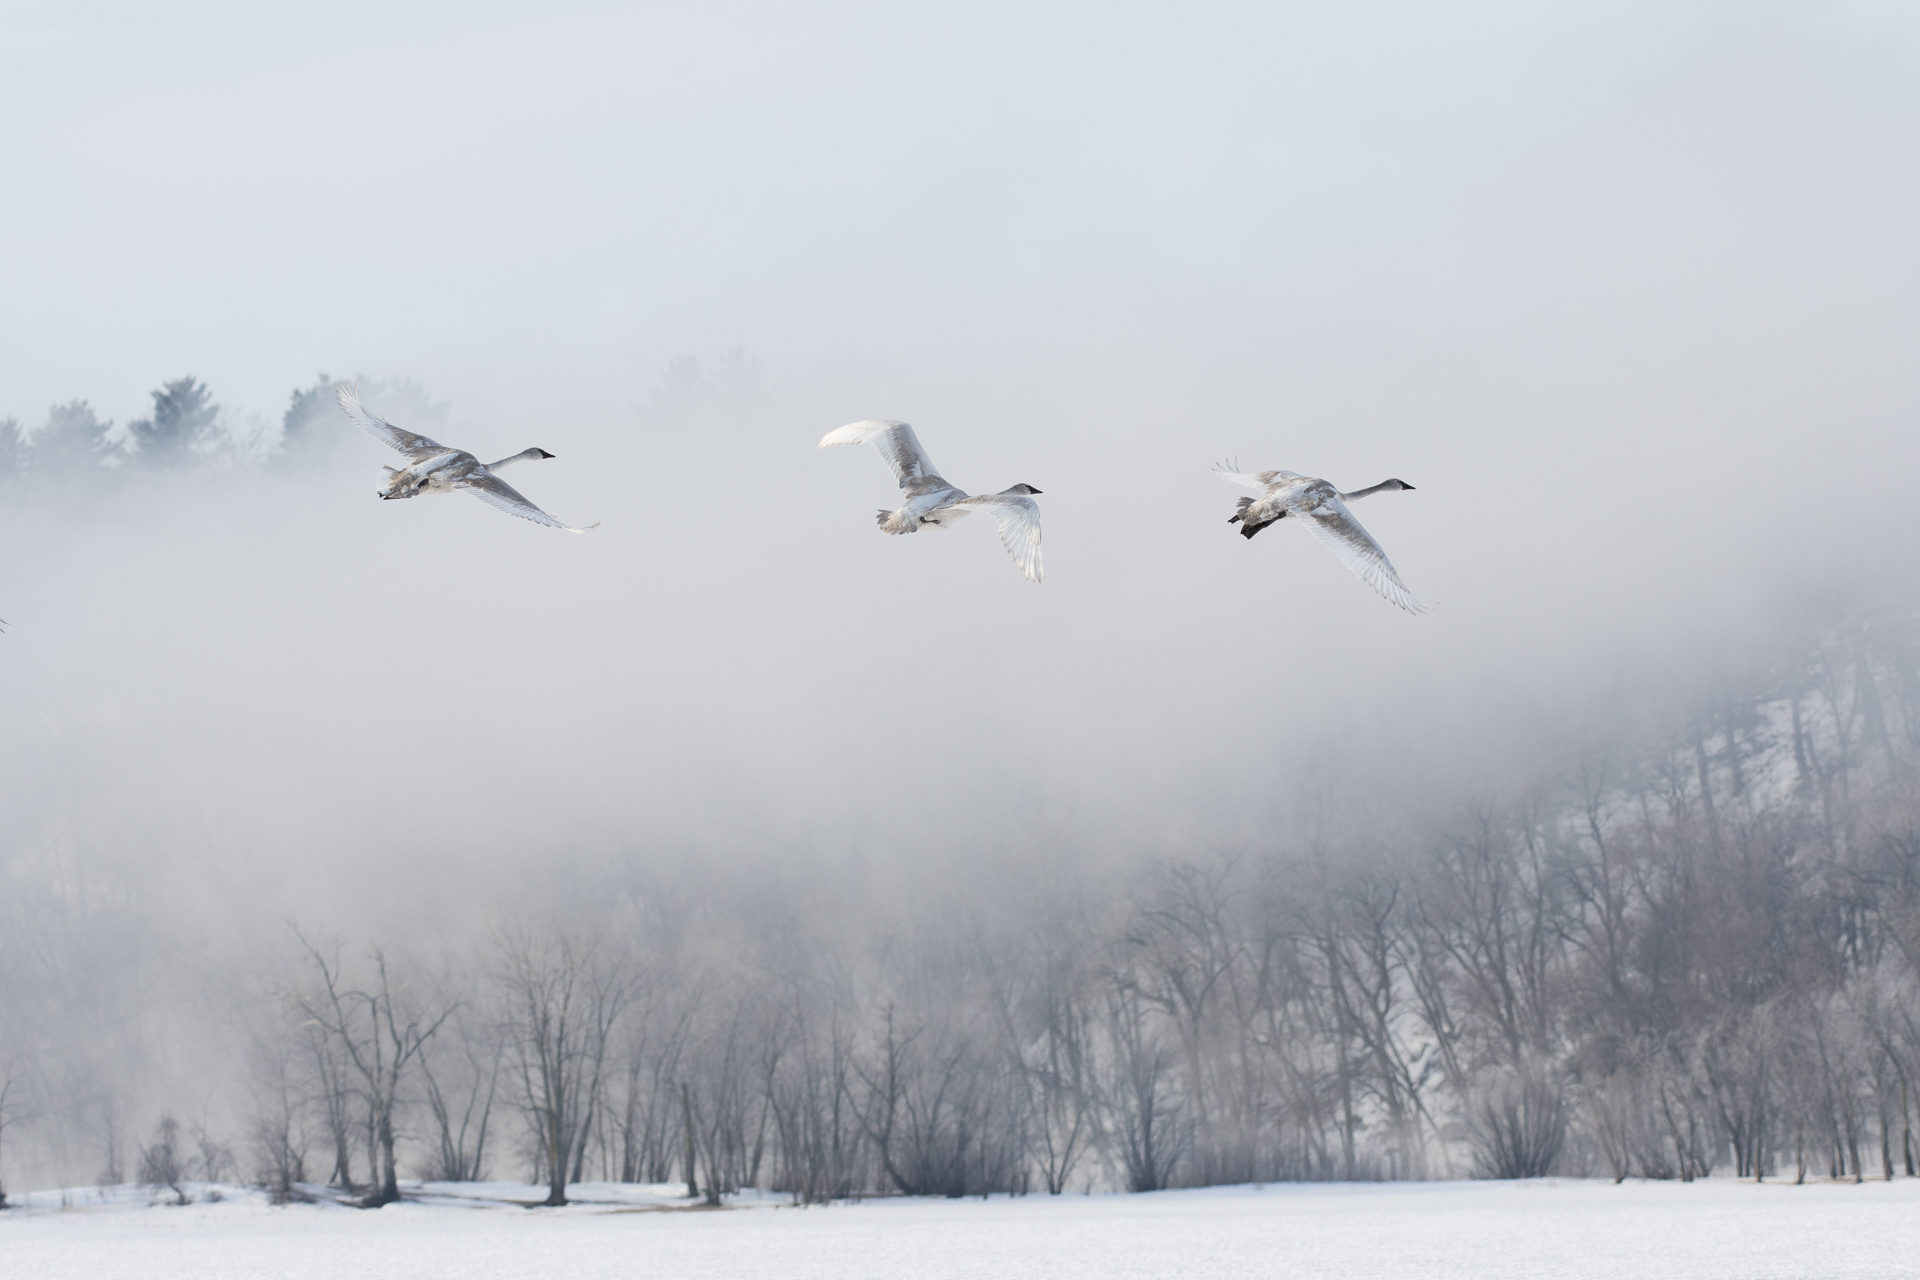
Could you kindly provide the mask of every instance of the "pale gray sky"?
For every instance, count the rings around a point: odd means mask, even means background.
[[[416,375],[469,409],[499,398],[617,408],[665,357],[742,343],[783,371],[862,356],[924,369],[963,356],[1010,359],[1089,327],[1176,342],[1220,328],[1167,312],[1179,299],[1266,332],[1326,315],[1373,328],[1396,308],[1392,289],[1354,306],[1353,273],[1390,260],[1444,268],[1512,197],[1582,173],[1646,184],[1659,142],[1725,170],[1761,147],[1802,144],[1912,111],[1912,34],[1862,10],[1740,5],[955,5],[831,5],[275,5],[17,5],[0,38],[1,218],[9,242],[0,390],[14,413],[82,394],[124,418],[159,379],[191,368],[233,402],[272,410],[319,365]],[[1713,120],[1709,96],[1746,118]],[[1753,119],[1756,92],[1778,115]]]

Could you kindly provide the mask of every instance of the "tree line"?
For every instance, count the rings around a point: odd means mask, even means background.
[[[605,872],[587,907],[501,913],[482,944],[453,954],[354,946],[288,932],[284,974],[256,1024],[246,1129],[222,1146],[285,1195],[324,1182],[378,1203],[398,1195],[400,1179],[528,1179],[559,1204],[578,1181],[672,1182],[709,1199],[756,1186],[815,1201],[874,1194],[966,1195],[1294,1180],[1586,1174],[1660,1179],[1913,1177],[1920,1040],[1920,841],[1914,785],[1920,742],[1920,615],[1907,603],[1819,617],[1780,639],[1777,659],[1608,745],[1566,745],[1530,783],[1499,796],[1451,797],[1438,815],[1348,807],[1265,849],[1049,871],[1006,894],[962,890],[891,910],[857,903],[856,876],[815,888],[700,873]]]
[[[336,448],[356,434],[333,399],[334,377],[322,372],[312,384],[292,390],[277,423],[258,415],[236,415],[223,411],[204,382],[189,374],[151,390],[152,411],[117,428],[82,398],[51,406],[38,426],[30,426],[15,415],[0,416],[0,486],[37,487],[58,484],[103,487],[112,481],[146,474],[243,465],[304,466],[332,456]],[[645,413],[672,415],[691,412],[718,399],[740,402],[765,391],[769,383],[763,364],[741,348],[731,349],[707,368],[696,356],[682,356],[667,362],[649,394]],[[358,378],[363,398],[406,427],[431,436],[447,428],[451,405],[433,398],[419,382],[403,377],[374,379]]]
[[[16,416],[0,416],[0,486],[34,488],[54,485],[101,488],[142,475],[259,464],[304,465],[329,455],[347,432],[332,393],[334,379],[322,373],[311,386],[294,389],[277,424],[259,415],[240,416],[224,412],[205,383],[191,375],[172,380],[151,391],[152,411],[118,426],[100,415],[85,398],[51,406],[40,424],[31,427]],[[446,424],[449,405],[433,400],[419,384],[405,378],[364,381],[362,390],[426,434]]]

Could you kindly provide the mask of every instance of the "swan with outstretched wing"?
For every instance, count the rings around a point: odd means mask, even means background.
[[[1418,614],[1426,610],[1399,576],[1380,545],[1354,517],[1346,504],[1380,492],[1414,490],[1414,486],[1394,478],[1358,491],[1342,493],[1325,480],[1279,470],[1243,474],[1236,464],[1215,466],[1215,473],[1228,481],[1255,490],[1259,497],[1241,497],[1229,523],[1239,523],[1241,535],[1249,539],[1268,526],[1290,516],[1306,526],[1342,563],[1388,601],[1411,613]]]
[[[532,448],[490,464],[481,464],[472,454],[445,446],[424,436],[397,427],[364,408],[353,385],[342,383],[335,385],[335,396],[344,412],[362,429],[405,455],[410,463],[404,468],[386,467],[387,479],[378,496],[385,500],[464,491],[507,513],[549,527],[582,534],[599,523],[581,528],[570,527],[549,515],[495,475],[496,470],[521,461],[549,459],[555,456],[540,448]]]
[[[993,495],[969,495],[941,477],[908,423],[888,420],[866,420],[838,428],[821,438],[820,447],[873,443],[892,470],[906,499],[898,509],[879,511],[877,523],[887,534],[910,534],[922,527],[945,529],[975,511],[989,512],[995,519],[1000,538],[1028,582],[1039,583],[1044,579],[1039,509],[1031,498],[1043,492],[1023,482]]]

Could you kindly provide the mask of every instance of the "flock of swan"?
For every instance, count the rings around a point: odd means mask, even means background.
[[[992,514],[1002,542],[1028,581],[1039,584],[1044,578],[1039,509],[1033,498],[1042,492],[1025,482],[993,494],[970,495],[942,478],[907,422],[867,420],[840,427],[821,438],[820,447],[872,443],[892,470],[905,499],[898,508],[877,513],[880,529],[901,536],[923,528],[946,529],[977,510]],[[1346,504],[1380,492],[1413,490],[1413,486],[1395,478],[1354,492],[1341,492],[1325,480],[1280,470],[1243,474],[1236,464],[1215,467],[1222,479],[1254,490],[1258,497],[1241,497],[1230,520],[1246,539],[1284,518],[1306,526],[1346,567],[1389,602],[1414,614],[1425,611],[1376,541],[1354,517]],[[388,477],[378,496],[385,500],[465,491],[508,513],[553,528],[581,533],[598,526],[571,527],[552,517],[493,474],[508,464],[554,457],[541,448],[529,448],[493,464],[482,464],[472,455],[395,426],[362,407],[355,387],[342,383],[334,389],[341,407],[358,426],[408,457],[408,466],[385,468]]]

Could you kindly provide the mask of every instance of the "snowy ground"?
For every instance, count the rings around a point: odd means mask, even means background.
[[[408,1190],[419,1198],[371,1212],[328,1203],[271,1208],[257,1192],[221,1187],[222,1200],[181,1207],[153,1206],[135,1189],[38,1193],[0,1216],[0,1277],[170,1280],[176,1277],[426,1277],[692,1280],[944,1277],[1416,1277],[1423,1280],[1505,1277],[1886,1277],[1920,1275],[1920,1181],[1794,1186],[1711,1180],[1688,1185],[1559,1181],[1520,1183],[1274,1185],[1160,1193],[979,1200],[882,1200],[799,1210],[762,1197],[721,1211],[685,1209],[672,1189],[588,1184],[573,1189],[586,1203],[563,1210],[523,1209],[542,1189],[516,1184],[433,1184]]]

